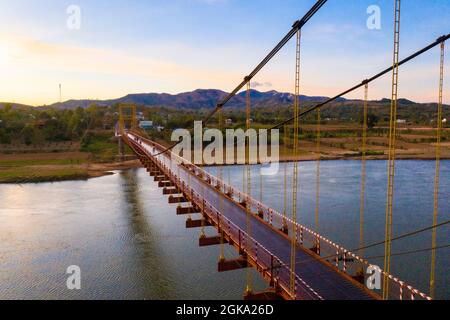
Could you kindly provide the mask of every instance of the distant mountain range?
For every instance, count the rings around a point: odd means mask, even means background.
[[[74,109],[78,107],[86,108],[93,104],[100,106],[110,106],[119,103],[132,103],[149,107],[161,106],[179,108],[190,108],[194,109],[207,108],[214,108],[219,101],[228,94],[224,91],[213,89],[199,89],[194,91],[177,94],[155,93],[130,94],[118,99],[102,100],[69,100],[61,103],[57,103],[47,106],[37,107],[40,108],[46,108],[51,107],[59,109]],[[277,106],[281,105],[292,104],[294,96],[290,93],[285,93],[274,91],[262,92],[255,90],[251,90],[251,94],[252,106]],[[244,107],[246,99],[246,92],[241,92],[229,101],[227,106],[232,107]],[[301,96],[301,100],[305,102],[320,102],[328,99],[327,97],[315,96]],[[28,106],[13,103],[14,107],[23,108]],[[347,101],[343,97],[338,101]],[[0,102],[0,107],[5,104]]]
[[[101,100],[70,100],[60,103],[55,103],[51,105],[36,107],[40,109],[50,108],[65,109],[86,108],[93,104],[100,106],[110,106],[119,103],[131,103],[143,106],[152,107],[160,106],[178,108],[189,108],[193,109],[210,108],[214,108],[219,101],[228,94],[224,91],[213,89],[197,89],[197,90],[178,94],[154,93],[130,94],[117,99]],[[274,91],[262,92],[255,90],[251,90],[251,95],[252,107],[264,106],[265,107],[289,105],[293,103],[294,98],[293,94]],[[233,107],[238,108],[245,107],[246,99],[246,92],[241,92],[231,99],[226,107]],[[328,99],[328,97],[318,96],[307,96],[301,95],[301,102],[319,103]],[[405,99],[399,99],[399,103],[405,106],[417,104],[415,102]],[[32,107],[21,104],[11,103],[14,108],[22,109]],[[390,103],[389,99],[385,98],[375,102],[382,104]],[[348,100],[344,98],[339,98],[335,102],[350,102],[353,100]],[[0,109],[7,103],[0,102]]]

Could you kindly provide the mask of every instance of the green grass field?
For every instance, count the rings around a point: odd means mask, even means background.
[[[38,171],[35,167],[12,167],[4,170],[0,170],[0,183],[29,183],[47,181],[45,182],[52,181],[73,180],[80,179],[86,179],[88,176],[87,170],[85,168],[73,167],[40,167]]]

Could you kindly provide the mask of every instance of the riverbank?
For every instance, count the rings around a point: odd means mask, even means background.
[[[135,160],[120,162],[96,163],[91,163],[89,153],[79,152],[63,152],[59,153],[44,153],[22,154],[0,154],[0,183],[27,183],[50,182],[72,180],[84,180],[103,176],[113,174],[113,171],[140,167],[139,161]]]
[[[120,161],[96,163],[89,160],[89,154],[81,152],[67,152],[63,153],[46,153],[24,154],[0,154],[0,183],[15,183],[19,184],[28,183],[51,182],[74,180],[85,180],[113,174],[113,171],[130,169],[141,167],[141,163],[137,160]],[[429,149],[429,152],[420,151],[415,153],[398,151],[397,159],[402,160],[435,160],[434,149]],[[342,153],[321,153],[321,161],[340,160],[357,160],[361,158],[360,153],[347,151]],[[280,156],[280,162],[290,162],[295,160],[302,161],[316,161],[318,156],[312,152],[303,151],[298,157],[294,157],[283,152]],[[388,155],[379,153],[366,155],[368,160],[386,160]],[[443,147],[442,159],[450,159],[450,151],[448,147]]]

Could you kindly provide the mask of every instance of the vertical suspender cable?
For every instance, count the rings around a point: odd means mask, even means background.
[[[260,202],[263,203],[263,184],[262,167],[262,162],[259,164],[261,165],[261,169],[259,171],[259,177],[260,193],[259,191],[260,195]]]
[[[360,195],[360,199],[359,234],[359,247],[362,248],[364,247],[364,224],[365,202],[365,198],[366,176],[366,167],[367,143],[368,109],[368,83],[366,83],[364,90],[363,116],[362,131],[362,136],[361,159],[361,180]],[[360,251],[359,254],[360,256],[364,256],[364,251]]]
[[[242,199],[240,199],[240,202],[244,203],[246,199],[245,198],[245,192],[247,188],[246,183],[246,157],[245,155],[244,164],[242,167]]]
[[[282,230],[284,233],[288,233],[287,220],[287,194],[288,190],[287,189],[287,173],[288,163],[287,158],[284,164],[284,190],[283,217],[283,221]],[[287,151],[287,142],[288,138],[287,125],[285,125],[284,128],[284,135],[283,142],[284,146],[285,154],[287,154],[286,149]]]
[[[180,162],[177,164],[178,161],[176,161],[177,169],[177,179],[181,185],[180,167],[182,163],[183,162]],[[178,199],[178,207],[181,207],[181,203],[182,199],[184,196],[183,191],[182,193],[180,189],[180,195]],[[172,159],[172,156],[169,157]]]
[[[201,205],[202,220],[201,227],[200,238],[206,238],[206,234],[205,229],[206,225],[205,224],[206,217],[205,206],[205,186],[203,182],[199,184],[201,184],[202,196],[202,207]],[[203,141],[202,143],[202,151],[201,149],[202,154],[201,159],[200,168],[204,170],[204,164],[203,145]],[[201,171],[201,179],[203,180],[206,178],[205,177]]]
[[[246,122],[245,155],[245,162],[246,180],[246,186],[247,188],[245,192],[248,198],[245,200],[246,214],[247,240],[246,238],[245,244],[248,253],[246,258],[249,259],[251,247],[251,208],[249,199],[251,196],[251,184],[250,151],[250,138],[249,134],[250,126],[250,87],[250,82],[251,81],[247,82],[246,103]],[[252,269],[247,267],[247,280],[246,295],[251,294],[253,289]]]
[[[187,175],[188,179],[188,190],[190,190],[189,195],[189,200],[191,203],[192,206],[193,204],[193,195],[191,185],[191,174],[189,171]],[[190,209],[189,210],[188,221],[192,220],[192,217]],[[190,168],[189,169],[190,171]]]
[[[394,9],[394,38],[393,61],[392,86],[392,90],[390,114],[389,146],[388,169],[388,183],[387,190],[386,213],[386,229],[385,233],[386,237],[384,267],[383,294],[383,299],[387,300],[389,297],[389,278],[391,263],[391,247],[393,211],[394,188],[395,166],[396,131],[397,109],[398,92],[399,60],[400,30],[400,20],[401,0],[394,0],[395,4]]]
[[[300,55],[301,33],[299,30],[296,37],[296,56],[295,79],[294,115],[294,129],[293,156],[294,160],[293,169],[293,181],[292,192],[293,190],[292,208],[293,232],[291,238],[291,258],[290,265],[291,269],[290,280],[290,290],[293,298],[296,298],[296,274],[295,270],[296,264],[296,255],[297,233],[297,208],[298,186],[298,160],[299,128],[299,107],[300,85]]]
[[[222,219],[224,211],[224,202],[223,195],[222,193],[226,191],[223,189],[223,185],[219,185],[220,189],[219,197],[220,195],[219,204],[219,211],[221,215],[220,218],[220,230],[219,228],[221,240],[220,243],[220,254],[219,261],[224,261],[225,257],[224,242],[223,219]],[[222,159],[220,159],[220,161],[217,172],[219,181],[222,181],[219,183],[222,183],[223,177],[223,157],[224,155],[222,153]],[[219,129],[222,134],[223,128],[223,111],[221,110],[220,109],[218,114],[219,116],[218,122],[219,120]],[[221,146],[223,149],[223,140],[222,142],[222,146]]]
[[[438,222],[439,200],[440,169],[441,147],[442,126],[443,116],[442,112],[443,96],[444,68],[445,43],[444,40],[441,44],[440,57],[440,69],[439,92],[438,112],[437,123],[437,129],[436,134],[437,138],[436,147],[436,167],[435,171],[434,192],[434,202],[433,223],[434,227]],[[436,258],[436,249],[433,249],[431,259],[430,284],[430,294],[431,298],[435,299],[435,280]],[[432,232],[432,248],[436,248],[437,242],[437,231],[435,227]]]
[[[320,185],[321,155],[320,151],[321,141],[321,111],[319,108],[317,111],[316,138],[316,152],[317,156],[316,169],[316,187],[315,210],[315,228],[317,233],[319,233],[319,217],[320,195]],[[320,241],[317,235],[316,240],[315,249],[317,254],[320,254]]]

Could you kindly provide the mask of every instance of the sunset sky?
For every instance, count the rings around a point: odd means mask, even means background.
[[[202,88],[211,88],[229,91],[251,70],[313,4],[315,0],[148,0],[109,1],[101,0],[72,0],[11,1],[1,0],[0,5],[0,70],[1,74],[0,101],[39,105],[55,103],[59,98],[58,84],[63,85],[63,99],[102,99],[117,98],[130,93],[158,92],[177,93]],[[359,82],[392,64],[393,0],[330,0],[303,30],[302,57],[302,94],[331,96]],[[450,33],[450,1],[426,0],[402,1],[401,58],[430,43],[440,36]],[[401,69],[399,95],[416,101],[427,102],[437,100],[439,50],[436,48]],[[294,79],[294,40],[254,79],[253,88],[263,91],[274,90],[292,92]],[[382,17],[381,30],[369,30],[366,25],[368,5],[380,5]],[[386,75],[371,87],[370,98],[390,97],[390,77]],[[69,15],[66,11],[69,5],[78,5],[81,10],[81,30],[69,30],[66,24]],[[450,104],[450,61],[447,65],[445,102]],[[361,98],[363,93],[359,91],[348,97]]]

